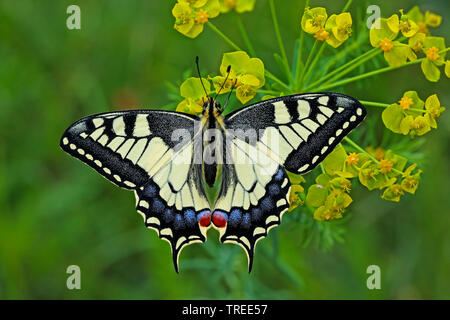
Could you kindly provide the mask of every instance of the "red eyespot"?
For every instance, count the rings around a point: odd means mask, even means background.
[[[225,227],[227,223],[227,217],[226,213],[218,211],[216,211],[213,213],[212,220],[213,222],[216,227],[221,228]]]
[[[209,211],[205,211],[205,212],[199,214],[198,217],[198,221],[200,226],[203,227],[208,227],[210,225],[211,221],[211,213]]]

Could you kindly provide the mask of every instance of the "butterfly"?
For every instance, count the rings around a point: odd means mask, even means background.
[[[72,124],[64,133],[60,142],[61,148],[72,156],[81,160],[117,186],[135,192],[136,209],[143,217],[146,227],[156,230],[160,238],[169,242],[175,271],[179,271],[179,254],[184,247],[193,243],[205,242],[208,230],[213,227],[220,233],[220,242],[239,244],[245,251],[248,258],[248,271],[251,272],[256,242],[267,236],[270,229],[280,224],[283,215],[289,207],[290,182],[286,170],[296,174],[303,174],[313,169],[337,146],[342,139],[364,119],[367,110],[354,98],[339,93],[309,93],[284,96],[259,102],[234,111],[224,116],[223,109],[214,97],[210,97],[204,102],[202,114],[198,116],[177,112],[158,110],[134,110],[103,113],[85,117]],[[217,194],[212,200],[207,191],[215,185],[219,185]]]

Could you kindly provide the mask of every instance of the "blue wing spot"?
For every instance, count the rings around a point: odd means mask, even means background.
[[[153,185],[147,185],[143,191],[142,193],[145,197],[152,198],[156,196],[157,194],[157,190],[155,186]]]
[[[231,226],[236,227],[239,223],[242,217],[241,211],[238,209],[233,209],[230,214],[229,218],[229,222]]]
[[[152,206],[152,210],[156,213],[161,214],[163,211],[165,207],[163,203],[158,199],[154,199]]]
[[[164,222],[169,223],[174,220],[173,210],[169,208],[167,209],[166,209],[162,215],[162,217],[164,221]]]
[[[274,204],[271,198],[267,197],[261,201],[261,206],[263,211],[270,211],[274,208]]]
[[[283,179],[284,173],[282,169],[280,168],[274,177],[275,181],[281,181]]]
[[[252,209],[252,220],[256,222],[260,220],[262,213],[260,209],[255,207],[255,208]]]
[[[186,222],[186,224],[190,227],[192,227],[197,221],[196,222],[196,217],[195,212],[191,209],[187,209],[184,213],[184,218]]]
[[[177,230],[181,229],[185,227],[185,222],[181,214],[176,214],[175,217],[174,226],[175,230]]]
[[[241,227],[243,227],[245,229],[249,229],[251,224],[251,220],[250,215],[251,214],[247,213],[245,214],[244,214],[242,218]]]
[[[277,196],[280,192],[280,188],[279,186],[275,184],[271,184],[268,188],[268,191],[271,196]]]

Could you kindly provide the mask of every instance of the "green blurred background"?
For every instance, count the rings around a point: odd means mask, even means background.
[[[13,1],[0,0],[0,299],[109,299],[221,299],[363,299],[435,299],[450,298],[450,266],[449,157],[450,117],[445,112],[439,123],[439,129],[426,135],[427,143],[421,147],[423,178],[415,196],[405,196],[399,204],[382,201],[379,193],[356,188],[352,194],[354,201],[344,220],[336,223],[345,225],[344,242],[336,244],[331,250],[323,251],[313,245],[304,247],[296,218],[285,216],[284,223],[258,244],[253,272],[247,275],[245,254],[239,246],[219,245],[217,232],[210,231],[206,244],[187,246],[180,258],[180,274],[174,273],[169,245],[143,226],[141,217],[134,209],[134,194],[115,187],[81,163],[61,151],[58,145],[63,130],[74,121],[86,115],[131,106],[155,107],[170,104],[166,82],[179,83],[187,70],[192,70],[194,57],[200,56],[202,69],[209,73],[217,72],[223,53],[233,50],[208,28],[194,41],[174,31],[171,9],[176,1],[76,1],[81,8],[82,30],[68,30],[66,8],[75,1]],[[450,107],[449,79],[443,79],[437,84],[428,83],[421,73],[419,66],[415,65],[337,90],[361,99],[388,103],[398,100],[406,90],[417,90],[422,98],[437,92],[442,104]],[[278,52],[267,0],[257,0],[255,11],[241,16],[259,55],[268,66],[274,66],[273,52]],[[379,4],[384,17],[420,3],[422,9],[442,14],[444,22],[433,34],[449,37],[449,1],[354,1],[352,11],[359,7],[361,12],[369,4]],[[278,0],[277,5],[282,34],[291,58],[299,27],[299,18],[304,1]],[[212,21],[243,47],[234,12],[217,18]],[[82,290],[69,291],[66,287],[66,268],[71,264],[80,265]],[[368,290],[366,268],[373,264],[381,266],[381,290]],[[345,3],[340,1],[311,1],[312,6],[324,5],[328,12],[339,12]],[[300,210],[289,215],[302,215]]]

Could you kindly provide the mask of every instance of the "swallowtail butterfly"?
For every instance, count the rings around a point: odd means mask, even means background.
[[[136,197],[136,209],[142,216],[147,227],[155,229],[160,238],[170,242],[175,269],[178,273],[178,258],[184,246],[197,242],[205,242],[208,229],[212,226],[219,231],[221,242],[239,244],[248,255],[248,267],[251,271],[256,242],[267,236],[270,229],[280,224],[282,216],[289,207],[290,182],[285,170],[298,174],[304,174],[319,164],[347,134],[361,122],[366,114],[364,107],[352,97],[335,93],[312,93],[284,96],[256,103],[223,116],[223,110],[215,98],[209,98],[204,104],[201,117],[182,113],[158,110],[140,110],[111,112],[88,116],[72,124],[64,133],[60,142],[61,148],[72,156],[81,160],[117,186],[133,191]],[[218,176],[220,185],[216,199],[208,199],[207,188],[214,184]]]

